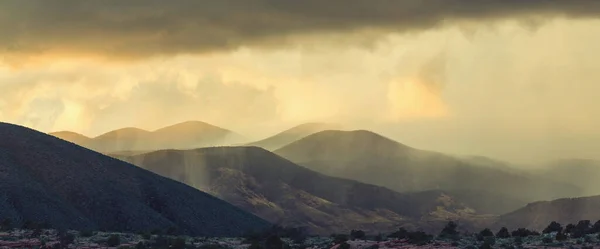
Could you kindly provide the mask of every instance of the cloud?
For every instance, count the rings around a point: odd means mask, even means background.
[[[359,30],[382,30],[403,32],[425,30],[451,23],[509,18],[524,18],[528,20],[537,20],[555,16],[571,18],[596,18],[600,13],[600,2],[593,0],[503,0],[483,1],[461,0],[404,0],[400,1],[378,0],[339,0],[331,1],[309,0],[231,0],[209,1],[181,0],[132,0],[128,1],[112,0],[101,1],[89,0],[6,0],[0,2],[0,52],[10,64],[41,54],[58,54],[62,56],[96,56],[116,59],[205,52],[231,49],[246,46],[273,46],[298,42],[298,35],[322,34],[352,32]]]

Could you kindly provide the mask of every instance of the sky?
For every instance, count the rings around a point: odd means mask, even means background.
[[[375,131],[413,147],[457,154],[481,155],[517,162],[527,163],[560,158],[600,158],[597,152],[600,144],[600,61],[600,2],[595,0],[490,0],[486,1],[460,0],[330,0],[222,0],[218,1],[158,0],[103,1],[81,0],[0,0],[0,120],[23,125],[46,132],[67,130],[93,137],[114,129],[132,126],[150,130],[188,120],[199,120],[233,130],[250,138],[259,139],[305,122],[336,122],[349,129],[366,129]]]

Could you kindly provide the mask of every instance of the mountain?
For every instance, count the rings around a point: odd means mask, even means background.
[[[306,123],[294,127],[262,140],[247,144],[247,146],[254,146],[261,147],[268,150],[274,150],[279,148],[299,139],[309,135],[315,133],[326,130],[331,130],[340,129],[342,125],[327,123]]]
[[[118,156],[119,158],[154,172],[182,182],[207,192],[269,221],[287,226],[304,226],[316,233],[329,235],[333,232],[346,232],[352,229],[363,229],[367,231],[386,231],[396,230],[399,224],[410,225],[438,232],[448,219],[474,218],[474,211],[442,191],[432,191],[401,194],[385,188],[350,180],[327,176],[297,165],[264,149],[256,147],[215,147],[190,150],[163,150],[135,156]]]
[[[313,134],[303,138],[275,151],[275,153],[300,165],[328,175],[345,178],[382,186],[401,192],[437,189],[452,191],[476,190],[509,197],[518,200],[528,202],[540,200],[548,200],[579,195],[582,190],[572,185],[549,180],[539,177],[508,172],[502,169],[474,164],[462,159],[435,152],[415,149],[369,131],[359,130],[357,131],[325,131]],[[494,195],[477,201],[483,203],[496,201]]]
[[[153,131],[149,131],[132,127],[114,130],[93,138],[85,140],[66,140],[96,151],[104,153],[123,152],[137,152],[152,151],[162,149],[186,149],[213,146],[227,145],[244,141],[242,136],[229,130],[198,121],[189,121],[177,124]],[[65,136],[56,136],[62,139]]]
[[[164,230],[171,227],[188,234],[204,236],[237,236],[251,229],[260,229],[269,226],[268,222],[201,191],[129,164],[34,130],[12,124],[0,123],[0,195],[0,218],[12,220],[14,224],[22,224],[27,221],[50,224],[51,227],[77,230],[96,229],[115,231],[149,231],[156,229]]]
[[[571,183],[583,189],[583,195],[585,196],[600,195],[600,182],[597,180],[600,179],[600,161],[587,159],[563,159],[561,160],[554,161],[537,169],[532,170],[531,172],[540,176],[557,181]]]
[[[510,229],[525,228],[534,229],[541,232],[545,227],[553,221],[556,221],[564,226],[570,223],[576,224],[579,220],[591,220],[592,223],[600,219],[600,196],[593,196],[591,197],[569,198],[558,199],[551,201],[544,201],[532,203],[522,208],[510,213],[500,216],[494,227],[500,227],[505,226]]]
[[[56,132],[48,133],[51,135],[61,139],[67,141],[77,144],[87,144],[92,139],[88,137],[78,133],[67,131],[58,131],[60,132]]]

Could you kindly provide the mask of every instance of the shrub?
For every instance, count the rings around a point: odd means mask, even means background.
[[[379,234],[375,236],[374,239],[375,241],[380,242],[384,240],[384,239],[382,234]]]
[[[82,230],[84,231],[80,231],[79,234],[80,237],[89,237],[93,236],[93,232],[89,230]]]
[[[421,231],[417,231],[415,232],[410,232],[407,237],[408,237],[408,243],[418,245],[424,245],[430,242],[433,238],[434,237]]]
[[[67,231],[61,230],[58,232],[59,243],[64,247],[73,243],[75,239],[75,236],[72,234],[65,232]]]
[[[564,231],[567,235],[568,234],[572,233],[575,228],[575,225],[571,224],[569,224],[565,227]]]
[[[346,242],[343,242],[343,244],[342,242],[338,248],[341,249],[350,249],[350,245]]]
[[[568,239],[567,235],[565,233],[561,232],[560,232],[556,234],[555,239],[558,241],[564,241]]]
[[[332,235],[333,239],[333,242],[336,244],[340,244],[345,242],[349,240],[348,235],[343,234],[339,234],[335,235],[336,234]]]
[[[148,248],[145,243],[144,243],[140,241],[140,242],[137,243],[135,248],[138,249],[146,249]]]
[[[561,232],[563,230],[562,226],[558,223],[554,221],[553,221],[542,231],[542,233],[546,234],[554,232]]]
[[[391,238],[404,239],[408,237],[408,233],[409,233],[406,229],[402,228],[399,228],[398,231],[395,232],[387,236]]]
[[[366,235],[364,231],[360,230],[352,230],[350,234],[350,238],[351,236],[352,240],[359,239],[364,239]]]
[[[177,239],[173,239],[170,244],[171,244],[170,248],[175,249],[184,249],[186,246],[186,240],[183,238],[175,238]]]
[[[520,228],[514,231],[513,231],[511,235],[514,237],[524,237],[540,235],[538,232],[526,229],[527,228]]]
[[[552,243],[553,241],[554,240],[550,237],[544,237],[542,240],[543,243],[548,244]]]
[[[12,221],[10,219],[6,218],[1,221],[3,222],[0,222],[0,230],[4,231],[8,231],[12,229]]]
[[[477,240],[482,241],[489,237],[494,237],[494,235],[492,231],[490,229],[486,228],[478,233],[476,237],[477,237]]]
[[[106,241],[106,245],[110,247],[115,247],[119,245],[120,243],[120,236],[115,234],[111,234]]]
[[[497,232],[496,237],[501,238],[509,238],[510,236],[510,234],[507,228],[505,227],[503,227]]]
[[[453,221],[449,221],[446,225],[442,230],[439,235],[441,237],[446,238],[450,238],[458,236],[459,234],[457,230],[458,224]]]

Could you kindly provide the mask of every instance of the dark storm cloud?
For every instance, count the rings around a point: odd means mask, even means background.
[[[43,52],[97,54],[108,56],[147,56],[229,49],[244,45],[259,45],[268,40],[273,44],[272,38],[281,38],[289,35],[325,32],[342,32],[365,28],[404,31],[428,29],[450,21],[463,19],[470,20],[534,16],[596,17],[600,11],[600,1],[594,0],[327,0],[103,0],[2,0],[0,4],[0,53],[15,55],[32,54]]]

